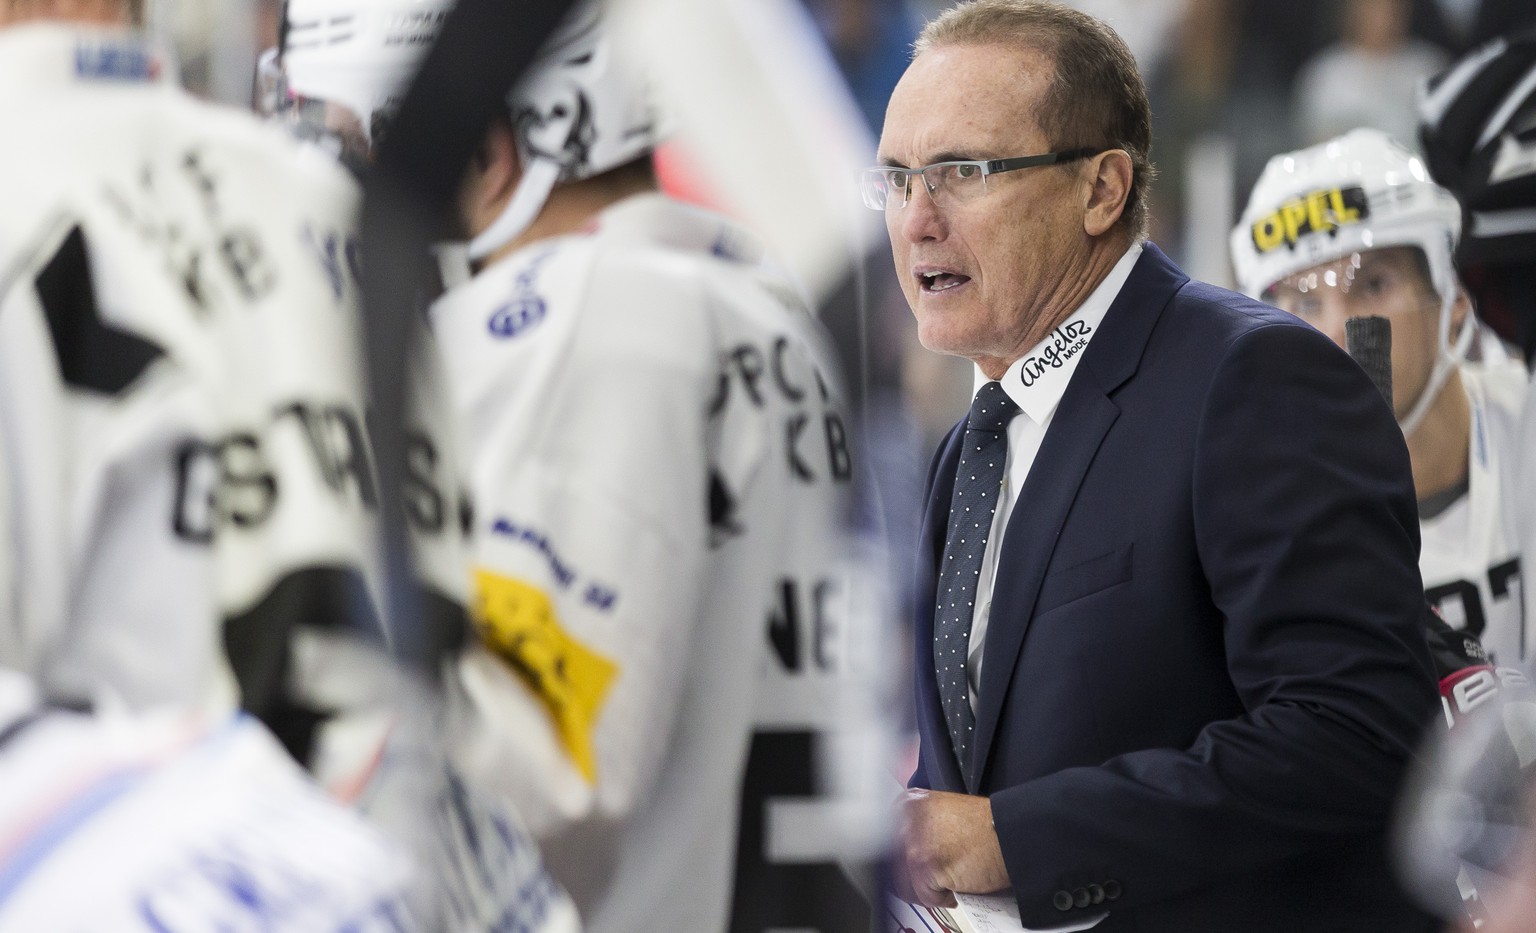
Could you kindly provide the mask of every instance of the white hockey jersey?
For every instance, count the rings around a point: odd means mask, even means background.
[[[434,898],[467,929],[573,930],[572,911],[512,819],[445,772],[429,696],[353,633],[380,630],[375,521],[380,493],[368,438],[358,340],[356,186],[335,160],[245,113],[197,102],[165,80],[154,57],[134,34],[43,24],[0,29],[0,119],[12,134],[0,153],[0,664],[27,673],[50,702],[118,699],[134,710],[165,705],[228,714],[237,700],[260,715],[333,792],[424,851],[440,876],[419,881],[420,901]],[[436,438],[448,419],[433,413],[430,376],[415,374],[403,499],[432,609],[461,619],[469,581],[459,537],[459,494],[451,447]]]
[[[9,465],[6,532],[15,569],[0,611],[5,617],[0,659],[35,676],[49,697],[87,699],[103,685],[131,704],[231,702],[210,700],[226,638],[256,650],[271,643],[253,615],[293,570],[366,566],[366,500],[375,496],[363,438],[354,315],[346,262],[355,190],[340,169],[237,111],[198,103],[156,76],[157,61],[131,34],[32,24],[0,32],[0,114],[13,139],[0,153],[0,447]],[[348,607],[340,599],[330,607],[343,627]]]
[[[1536,405],[1526,404],[1521,412],[1517,460],[1517,484],[1511,505],[1517,513],[1520,553],[1524,555],[1536,555]],[[1526,619],[1536,624],[1536,587],[1522,587],[1522,597]],[[1527,388],[1527,398],[1532,397],[1531,387],[1536,385],[1534,380]]]
[[[867,909],[839,873],[825,838],[854,835],[821,796],[819,731],[854,721],[859,711],[844,693],[851,681],[850,564],[841,525],[852,466],[842,396],[814,321],[782,280],[762,270],[752,239],[729,221],[656,195],[638,195],[608,208],[582,234],[543,240],[489,267],[435,304],[431,320],[447,362],[471,469],[477,617],[487,651],[465,662],[461,760],[471,777],[487,776],[514,801],[593,932],[867,929]]]
[[[427,929],[406,898],[414,868],[409,854],[317,790],[259,724],[246,717],[195,716],[176,710],[86,715],[38,704],[28,681],[13,671],[0,670],[0,933],[58,930],[110,933],[253,929],[360,933]]]
[[[1517,512],[1524,494],[1517,483],[1518,435],[1522,408],[1527,392],[1525,367],[1513,360],[1483,364],[1464,364],[1460,371],[1471,409],[1468,492],[1436,517],[1422,519],[1420,566],[1427,598],[1452,628],[1469,630],[1478,636],[1495,663],[1516,666],[1534,650],[1523,600]]]

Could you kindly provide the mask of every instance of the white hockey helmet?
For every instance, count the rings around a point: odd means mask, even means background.
[[[524,176],[501,215],[469,244],[469,257],[480,260],[514,239],[537,217],[555,184],[596,176],[648,154],[667,136],[668,128],[654,101],[651,86],[640,69],[624,58],[608,31],[598,3],[581,3],[543,49],[527,75],[507,97]]]
[[[1454,196],[1431,180],[1423,161],[1382,131],[1363,128],[1308,148],[1270,158],[1229,241],[1239,287],[1252,298],[1267,299],[1278,282],[1320,265],[1369,251],[1393,247],[1415,247],[1423,253],[1440,306],[1438,358],[1428,384],[1401,423],[1406,434],[1415,429],[1455,364],[1464,357],[1476,326],[1471,314],[1454,340],[1450,334],[1454,304],[1461,289],[1453,263],[1453,252],[1460,231],[1461,210]]]
[[[276,108],[296,121],[311,123],[312,135],[341,136],[347,144],[363,146],[364,152],[376,145],[406,88],[453,6],[453,0],[287,0],[284,9],[283,42],[278,61],[281,77]]]

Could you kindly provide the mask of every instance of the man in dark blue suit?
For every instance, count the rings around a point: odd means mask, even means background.
[[[884,211],[896,266],[926,347],[976,362],[978,401],[942,445],[931,470],[919,565],[916,696],[922,755],[902,809],[896,886],[926,904],[950,904],[954,892],[1012,891],[1026,927],[1115,931],[1407,931],[1431,926],[1404,902],[1390,874],[1383,830],[1411,748],[1433,713],[1437,688],[1422,633],[1417,520],[1407,451],[1388,407],[1362,371],[1321,333],[1265,305],[1188,279],[1144,235],[1151,122],[1143,86],[1126,46],[1103,23],[1065,8],[1031,0],[977,0],[930,23],[888,108],[877,167],[863,176],[865,202]]]

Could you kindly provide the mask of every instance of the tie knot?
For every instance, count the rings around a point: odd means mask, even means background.
[[[1000,432],[1004,430],[1010,419],[1020,411],[1019,407],[1006,393],[999,382],[992,381],[986,383],[977,393],[970,410],[967,425],[968,430],[977,431]]]

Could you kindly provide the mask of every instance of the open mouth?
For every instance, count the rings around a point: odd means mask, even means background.
[[[969,277],[955,273],[945,272],[930,272],[919,274],[918,278],[923,292],[940,293],[957,287],[970,281]]]

